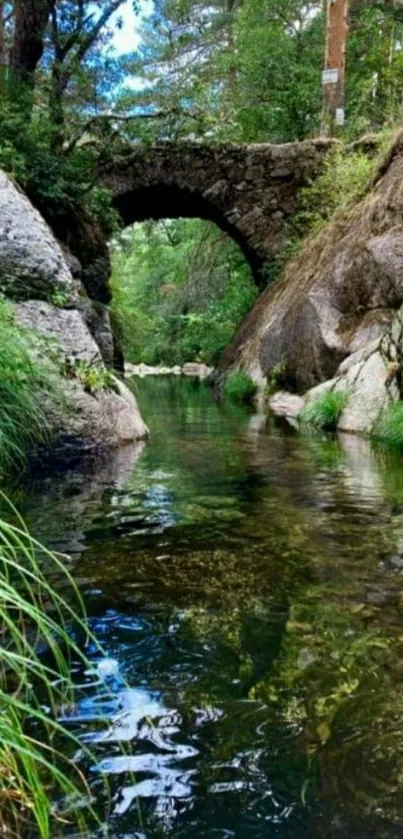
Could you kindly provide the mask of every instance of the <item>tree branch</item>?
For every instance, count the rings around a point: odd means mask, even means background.
[[[198,119],[202,113],[202,110],[186,111],[177,107],[153,113],[146,113],[126,115],[120,114],[101,114],[95,115],[85,123],[70,141],[64,148],[65,155],[72,152],[83,135],[98,123],[107,122],[118,122],[126,124],[138,120],[154,120],[163,119],[174,115],[185,116],[191,119]]]

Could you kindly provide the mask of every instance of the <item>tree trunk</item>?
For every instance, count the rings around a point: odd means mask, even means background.
[[[347,13],[347,0],[328,0],[327,7],[327,26],[323,83],[323,99],[322,132],[326,135],[332,135],[336,127],[344,123],[344,86],[346,41],[348,28]]]
[[[45,32],[51,10],[55,4],[55,0],[15,0],[14,23],[14,39],[10,56],[10,70],[12,79],[25,85],[33,91],[35,82],[35,71],[43,53]]]
[[[6,92],[7,64],[6,35],[5,31],[4,10],[4,5],[3,0],[0,0],[0,95],[4,96]]]
[[[49,101],[49,109],[52,128],[52,138],[51,143],[53,151],[58,151],[63,147],[65,128],[65,122],[63,102],[63,96],[65,88],[62,65],[61,61],[56,56],[52,69],[51,85]]]
[[[2,0],[0,0],[0,69],[2,70],[6,63],[6,54],[5,33],[4,10],[4,4]]]

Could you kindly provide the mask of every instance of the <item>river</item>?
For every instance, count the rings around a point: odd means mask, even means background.
[[[206,384],[163,378],[141,380],[136,386],[139,403],[152,432],[148,445],[123,449],[106,461],[80,471],[33,479],[17,501],[30,527],[48,546],[72,556],[71,569],[85,598],[92,628],[105,648],[106,662],[90,649],[98,674],[76,672],[84,692],[68,719],[68,725],[91,744],[98,759],[87,771],[102,811],[103,777],[110,779],[112,798],[108,836],[124,839],[213,837],[217,839],[305,839],[312,837],[401,837],[403,833],[403,459],[372,450],[367,442],[346,435],[339,440],[300,435],[285,426],[262,427],[259,417],[230,404],[218,405]],[[111,694],[99,689],[99,673],[103,666]]]

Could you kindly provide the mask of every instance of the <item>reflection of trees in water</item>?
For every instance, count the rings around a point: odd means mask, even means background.
[[[26,501],[28,511],[69,553],[69,541],[79,544],[76,570],[82,585],[104,592],[93,608],[112,606],[130,615],[147,614],[153,625],[153,644],[158,646],[158,664],[144,660],[144,678],[163,685],[167,704],[178,702],[190,730],[194,722],[194,708],[226,707],[225,721],[209,732],[209,756],[204,769],[207,783],[220,783],[210,764],[250,751],[257,755],[261,784],[275,769],[284,800],[307,801],[315,814],[312,835],[337,836],[354,829],[354,836],[390,836],[401,827],[403,773],[401,767],[403,740],[401,733],[403,631],[401,627],[403,547],[401,509],[403,478],[402,461],[373,451],[366,442],[343,436],[339,442],[278,432],[258,434],[250,427],[248,414],[217,405],[207,387],[168,381],[140,384],[139,394],[146,420],[152,418],[152,438],[139,461],[48,481],[47,507]],[[318,809],[324,814],[322,835]]]

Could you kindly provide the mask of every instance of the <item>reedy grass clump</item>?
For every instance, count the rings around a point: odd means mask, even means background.
[[[311,426],[319,430],[328,431],[334,431],[337,427],[338,421],[347,401],[347,394],[342,392],[327,391],[305,405],[299,416],[300,423]]]
[[[17,518],[17,525],[10,525],[0,518],[0,619],[1,635],[0,658],[0,834],[15,839],[28,835],[52,839],[58,819],[69,822],[78,830],[86,829],[86,817],[96,818],[91,808],[85,781],[79,767],[66,754],[83,749],[83,744],[58,722],[61,707],[72,704],[75,691],[70,674],[71,658],[89,665],[82,647],[77,644],[72,633],[72,626],[89,636],[84,616],[84,608],[79,592],[61,559],[47,551],[29,535],[22,521]],[[69,588],[73,605],[66,601],[48,582],[49,572],[56,573]],[[47,651],[45,664],[39,652],[39,642]],[[64,814],[63,801],[71,803]],[[53,800],[59,802],[58,811],[52,806]],[[47,565],[46,574],[40,569],[43,563]],[[84,798],[88,806],[83,807]]]
[[[229,374],[226,378],[223,391],[225,397],[240,403],[251,404],[256,393],[257,387],[251,378],[244,371],[237,371]]]
[[[373,440],[384,444],[389,447],[397,449],[403,449],[403,402],[392,403],[382,415],[375,425],[371,435]]]

